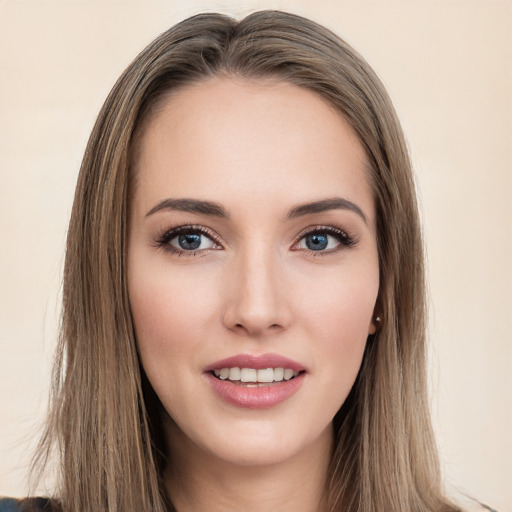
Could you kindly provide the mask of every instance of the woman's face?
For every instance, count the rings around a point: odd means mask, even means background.
[[[264,84],[225,78],[215,78],[183,89],[169,96],[152,116],[142,137],[135,165],[137,175],[131,214],[128,259],[128,280],[130,300],[142,364],[150,382],[171,419],[167,423],[170,442],[202,456],[237,464],[268,464],[291,459],[317,447],[331,446],[331,420],[349,393],[359,369],[368,335],[374,332],[373,314],[379,286],[374,202],[365,171],[365,153],[347,122],[316,93],[282,82]]]

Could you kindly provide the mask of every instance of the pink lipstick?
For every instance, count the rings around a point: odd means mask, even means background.
[[[297,362],[277,354],[265,354],[261,355],[241,354],[215,362],[204,369],[207,380],[219,397],[228,403],[242,408],[259,409],[270,408],[281,403],[298,391],[304,380],[306,373],[306,368]]]

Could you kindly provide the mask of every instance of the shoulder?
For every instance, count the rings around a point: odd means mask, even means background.
[[[54,501],[47,498],[29,498],[21,499],[0,497],[0,512],[57,512],[59,510]]]
[[[493,508],[489,507],[489,506],[477,501],[472,501],[474,502],[467,502],[462,506],[460,510],[463,512],[498,512]]]
[[[456,509],[461,512],[499,512],[492,507],[486,504],[481,501],[471,494],[464,490],[455,488],[452,487],[448,495],[449,498],[452,503],[456,504]]]
[[[484,512],[497,512],[496,510],[486,505],[482,504],[481,505],[481,510]]]

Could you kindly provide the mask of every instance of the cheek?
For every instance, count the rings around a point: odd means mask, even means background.
[[[149,264],[150,272],[143,271],[146,267],[134,265],[129,275],[129,297],[137,337],[137,341],[144,368],[148,371],[150,366],[159,367],[159,361],[167,361],[178,360],[186,354],[194,353],[204,339],[205,326],[215,314],[217,306],[213,283],[208,283],[189,273],[174,269],[164,268],[157,270]]]
[[[345,272],[337,274],[333,272],[323,280],[317,275],[316,283],[304,283],[304,290],[309,289],[309,293],[303,293],[301,300],[296,302],[301,312],[297,315],[303,318],[302,327],[307,333],[314,351],[316,373],[321,381],[322,397],[323,402],[332,415],[338,410],[351,389],[360,367],[370,329],[379,286],[378,266],[372,266],[361,272]]]
[[[343,345],[367,339],[372,319],[379,288],[378,265],[359,271],[348,271],[344,269],[339,272],[331,272],[324,275],[316,274],[314,279],[309,281],[301,280],[301,293],[297,292],[297,308],[301,310],[300,315],[306,320],[304,327],[311,326],[311,335],[316,335],[319,339],[330,340],[338,345]]]
[[[193,389],[195,382],[191,377],[201,369],[202,363],[200,358],[206,335],[212,330],[205,327],[214,314],[216,306],[215,295],[211,291],[214,286],[199,286],[199,276],[185,272],[181,269],[171,269],[167,266],[148,264],[145,259],[145,265],[133,266],[129,276],[129,294],[136,335],[138,349],[142,366],[154,390],[170,416],[177,418],[184,414],[201,421],[199,412],[187,399],[187,389]]]

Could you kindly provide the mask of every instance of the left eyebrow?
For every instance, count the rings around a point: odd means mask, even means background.
[[[368,223],[367,217],[359,206],[351,201],[341,197],[335,197],[318,201],[302,204],[295,207],[287,214],[286,219],[291,220],[305,215],[318,213],[336,209],[348,210],[353,212],[363,219],[364,223]]]

